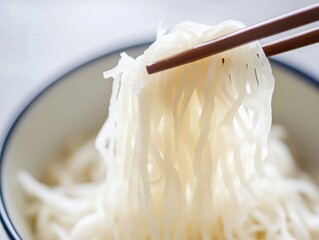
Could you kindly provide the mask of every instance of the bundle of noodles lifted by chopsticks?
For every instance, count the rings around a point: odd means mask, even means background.
[[[108,118],[96,138],[96,153],[92,140],[65,156],[62,161],[55,161],[50,169],[53,185],[45,185],[25,172],[21,172],[18,177],[26,195],[26,202],[30,207],[26,214],[37,239],[45,240],[60,239],[131,239],[135,240],[230,239],[238,240],[261,239],[319,239],[319,190],[308,175],[298,168],[285,142],[286,133],[282,127],[274,126],[271,131],[271,102],[274,85],[274,80],[269,62],[258,42],[253,42],[183,66],[149,76],[144,68],[146,64],[188,49],[197,44],[227,34],[245,26],[235,21],[227,21],[215,26],[209,26],[186,22],[177,25],[167,34],[160,28],[155,42],[140,56],[135,59],[123,53],[117,66],[103,75],[114,79]]]

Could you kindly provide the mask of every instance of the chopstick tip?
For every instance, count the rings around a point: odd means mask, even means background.
[[[154,63],[150,63],[146,65],[146,69],[148,74],[151,75],[155,73],[156,73],[156,68],[153,67],[157,65],[154,65]]]

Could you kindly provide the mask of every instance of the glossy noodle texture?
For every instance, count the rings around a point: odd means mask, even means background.
[[[53,186],[44,185],[23,171],[18,175],[33,210],[27,213],[37,239],[140,239],[154,240],[171,239],[237,239],[319,239],[319,190],[307,175],[298,169],[284,141],[286,134],[282,127],[273,127],[271,132],[271,104],[274,82],[270,65],[259,43],[255,42],[176,68],[152,75],[148,75],[145,68],[146,64],[189,48],[199,43],[234,31],[244,26],[240,22],[228,21],[215,26],[209,26],[187,22],[179,24],[166,34],[160,29],[156,40],[143,55],[134,59],[123,53],[117,66],[104,74],[106,78],[110,77],[114,79],[108,118],[98,135],[95,144],[98,154],[94,151],[93,140],[66,156],[63,164],[56,162],[51,169]]]

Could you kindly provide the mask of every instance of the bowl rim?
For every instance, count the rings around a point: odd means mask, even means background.
[[[2,176],[2,167],[6,153],[7,148],[10,142],[12,136],[16,128],[21,120],[27,113],[30,108],[48,91],[53,87],[60,83],[66,77],[72,74],[78,70],[101,59],[114,54],[133,49],[145,46],[149,46],[153,41],[146,41],[146,42],[138,44],[133,45],[120,47],[113,51],[109,51],[97,57],[91,59],[75,66],[66,71],[54,80],[50,82],[39,91],[33,95],[31,99],[23,106],[22,106],[13,119],[8,131],[3,136],[0,136],[0,142],[1,146],[0,155],[0,223],[3,227],[6,233],[10,240],[23,240],[12,221],[8,212],[4,199],[2,191],[2,183],[3,185]],[[291,64],[288,64],[276,59],[269,58],[271,63],[280,67],[298,76],[306,82],[314,87],[319,91],[319,78],[318,78],[295,66]]]

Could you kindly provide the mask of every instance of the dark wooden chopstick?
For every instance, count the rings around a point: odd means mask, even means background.
[[[295,49],[314,44],[319,42],[319,27],[317,27],[317,28],[299,33],[292,36],[277,40],[273,42],[265,44],[262,46],[265,53],[268,57]]]
[[[183,52],[156,62],[148,64],[146,67],[149,74],[155,73],[161,71],[175,67],[201,59],[241,45],[286,31],[295,28],[314,22],[319,20],[319,4],[315,4],[308,7],[297,10],[279,17],[268,20],[263,22],[237,31],[221,37],[198,45],[189,50]],[[299,42],[300,38],[297,39]]]

